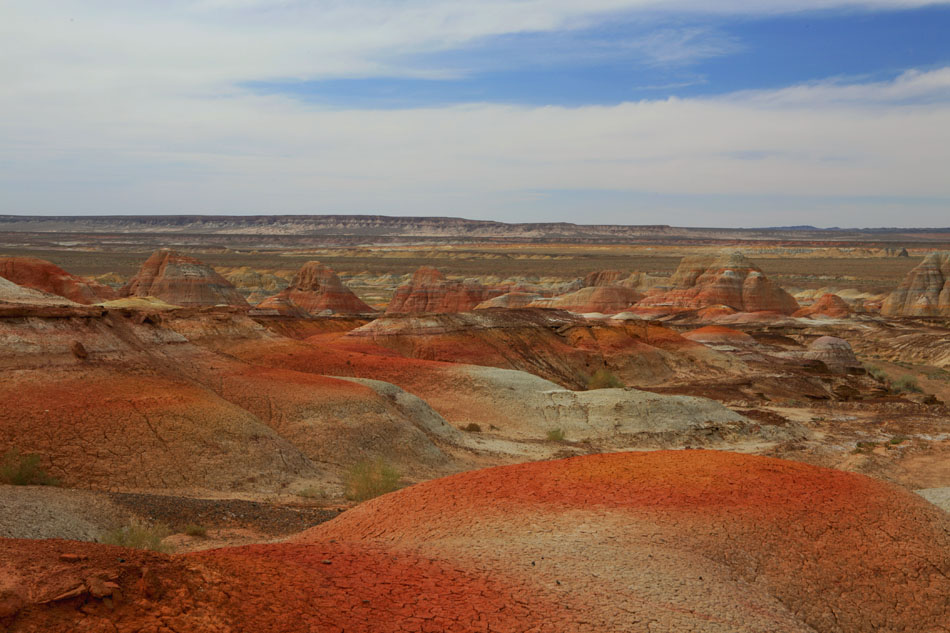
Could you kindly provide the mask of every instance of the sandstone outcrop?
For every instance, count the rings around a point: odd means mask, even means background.
[[[790,315],[801,307],[790,294],[767,278],[761,270],[740,253],[715,257],[696,256],[684,258],[666,287],[658,287],[638,303],[636,307],[653,308],[665,308],[671,311],[697,309],[721,304],[742,312],[758,312],[767,311]]]
[[[740,347],[753,346],[757,343],[754,338],[745,332],[722,326],[710,325],[685,333],[684,338],[710,345],[724,345]]]
[[[493,308],[516,309],[523,308],[536,301],[542,298],[540,294],[528,292],[510,292],[479,303],[474,309],[488,309]]]
[[[435,268],[423,266],[415,272],[409,284],[399,287],[396,291],[386,311],[387,314],[438,313],[450,313],[470,311],[483,302],[507,292],[512,289],[489,288],[474,282],[449,280]]]
[[[846,301],[837,295],[832,293],[826,293],[811,305],[798,310],[792,315],[795,317],[804,317],[823,316],[833,318],[847,318],[853,312]]]
[[[917,317],[950,316],[950,252],[942,252],[928,254],[922,262],[907,275],[898,288],[889,295],[882,305],[881,312],[884,316],[906,316]]]
[[[77,305],[76,303],[62,297],[30,288],[26,288],[18,285],[0,276],[0,304],[47,306]]]
[[[116,299],[116,292],[109,287],[94,281],[84,279],[68,272],[50,262],[32,257],[9,257],[0,259],[0,276],[18,285],[63,297],[80,304],[91,304]]]
[[[345,286],[333,270],[317,261],[312,261],[304,264],[294,277],[289,286],[278,294],[261,302],[258,307],[262,309],[275,308],[281,313],[287,313],[291,307],[313,315],[328,312],[334,314],[357,314],[375,312],[375,310],[357,297],[350,289]]]
[[[830,368],[843,370],[862,367],[861,363],[856,357],[850,344],[841,338],[829,336],[822,336],[810,343],[804,356],[809,359],[822,361]]]
[[[643,294],[632,288],[614,285],[601,285],[582,288],[574,292],[549,299],[542,299],[531,303],[528,307],[559,309],[581,314],[593,313],[610,314],[615,314],[625,310],[638,301],[643,298]]]
[[[172,304],[187,307],[225,305],[247,308],[248,304],[234,286],[211,268],[194,258],[166,249],[161,249],[152,254],[141,267],[138,272],[120,291],[121,297],[141,297],[152,296]]]

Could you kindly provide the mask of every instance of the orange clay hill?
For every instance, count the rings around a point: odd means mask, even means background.
[[[116,297],[115,291],[104,285],[72,274],[47,261],[32,257],[0,257],[0,276],[20,286],[60,296],[81,304],[91,304],[111,300]]]
[[[608,454],[487,469],[430,481],[367,502],[286,542],[171,556],[70,541],[0,540],[0,626],[11,633],[47,631],[304,632],[520,632],[684,631],[703,632],[765,631],[832,633],[946,631],[950,585],[950,523],[946,514],[910,493],[864,476],[763,457],[695,450]]]
[[[427,313],[443,313],[466,312],[472,310],[481,303],[495,297],[515,289],[490,288],[475,282],[449,280],[435,268],[423,266],[416,271],[408,285],[401,286],[397,289],[386,310],[386,314]]]
[[[287,314],[289,309],[295,309],[311,314],[319,314],[327,311],[334,314],[358,314],[375,312],[375,310],[358,298],[350,289],[345,286],[333,270],[317,261],[311,261],[304,264],[294,277],[289,287],[278,294],[261,302],[258,307],[264,309],[273,307],[280,313]]]
[[[722,305],[743,312],[773,312],[790,315],[799,309],[799,305],[790,294],[767,278],[761,270],[739,252],[716,257],[698,256],[684,258],[666,287],[657,287],[636,305],[637,309],[646,308],[645,313],[653,313],[657,308],[672,312]]]
[[[832,318],[847,318],[852,312],[851,308],[842,298],[835,294],[831,293],[826,293],[819,298],[816,302],[811,305],[798,310],[792,315],[795,317],[807,317],[822,316]]]
[[[234,286],[211,268],[194,258],[166,249],[162,249],[153,253],[143,264],[136,275],[121,289],[120,295],[124,297],[141,297],[152,296],[174,305],[189,307],[224,305],[247,308],[248,304]]]

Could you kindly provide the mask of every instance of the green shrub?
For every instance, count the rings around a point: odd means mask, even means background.
[[[609,388],[625,388],[624,383],[615,375],[607,369],[598,369],[593,375],[588,378],[587,385],[587,389],[591,390]]]
[[[856,443],[856,448],[852,452],[855,454],[869,454],[879,445],[875,442],[865,441],[860,441]]]
[[[40,456],[36,454],[21,454],[15,447],[5,453],[0,460],[0,483],[15,485],[45,485],[54,486],[59,485],[59,481],[45,472],[40,466]]]
[[[363,460],[351,467],[346,478],[346,497],[351,500],[363,501],[397,490],[401,475],[397,470],[380,457],[374,460]]]
[[[563,429],[559,428],[555,428],[547,431],[547,438],[549,441],[560,442],[564,441],[565,437],[565,433]]]
[[[888,382],[889,378],[886,372],[881,368],[877,366],[873,365],[867,365],[866,368],[867,373],[873,378],[881,382]]]
[[[482,430],[479,424],[475,423],[470,423],[461,430],[468,432],[480,433]]]
[[[910,438],[904,435],[898,435],[893,437],[889,440],[889,444],[894,445],[899,445],[906,441],[910,439]]]
[[[899,393],[919,393],[922,391],[916,378],[910,375],[906,375],[891,382],[891,388],[892,390]]]
[[[185,527],[184,531],[186,535],[194,537],[205,538],[207,535],[207,529],[203,526],[195,524],[190,524]]]
[[[140,549],[166,553],[168,549],[161,541],[172,533],[164,524],[148,525],[134,520],[129,524],[106,533],[100,540],[103,544],[114,545],[134,549]]]

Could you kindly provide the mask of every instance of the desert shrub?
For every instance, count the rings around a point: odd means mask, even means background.
[[[886,372],[881,368],[877,366],[873,365],[867,365],[866,368],[867,373],[873,378],[881,382],[888,382],[889,378]]]
[[[184,530],[185,534],[189,536],[203,538],[207,536],[207,529],[203,526],[195,524],[188,524]]]
[[[21,454],[15,447],[5,453],[0,460],[0,483],[15,485],[47,485],[54,486],[59,484],[58,480],[45,472],[40,466],[40,456],[36,454]]]
[[[609,388],[625,388],[624,383],[615,375],[607,369],[598,369],[593,375],[588,378],[587,385],[587,389],[591,390]]]
[[[164,524],[148,525],[134,520],[129,524],[106,533],[100,540],[103,544],[114,545],[134,549],[140,549],[161,552],[167,551],[167,547],[161,541],[172,533]]]
[[[876,442],[864,441],[857,442],[856,447],[852,452],[856,454],[868,454],[872,452],[874,448],[876,448],[878,444]]]
[[[894,445],[899,445],[906,441],[910,439],[910,438],[904,435],[896,435],[889,440],[889,444]]]
[[[916,378],[910,375],[906,375],[891,382],[891,389],[896,392],[901,393],[906,393],[910,392],[917,393],[921,392],[921,389]]]
[[[320,487],[314,486],[309,486],[300,490],[296,494],[299,496],[310,499],[322,499],[328,497],[326,490]]]
[[[547,431],[547,440],[552,441],[559,442],[564,441],[565,437],[565,433],[563,429],[559,428],[555,428]]]
[[[476,423],[470,423],[461,429],[468,432],[473,432],[478,433],[482,431],[481,426]]]
[[[396,490],[401,476],[399,472],[383,459],[379,458],[374,460],[363,460],[353,465],[348,472],[346,479],[346,495],[349,500],[364,501]]]

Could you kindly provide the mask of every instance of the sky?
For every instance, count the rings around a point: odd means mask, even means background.
[[[0,5],[0,214],[362,214],[451,216],[505,221],[734,226],[948,227],[950,219],[950,0],[479,0],[4,0]]]

